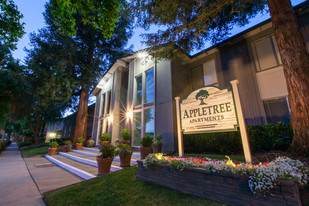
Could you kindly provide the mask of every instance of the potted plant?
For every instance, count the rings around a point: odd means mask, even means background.
[[[97,156],[96,161],[97,159],[98,167],[98,176],[105,174],[110,173],[110,168],[113,160],[116,153],[116,147],[110,144],[102,144],[100,147],[101,154]]]
[[[85,140],[85,138],[83,137],[79,137],[81,138],[78,138],[76,145],[76,149],[79,150],[81,149],[83,144]]]
[[[94,147],[95,145],[95,141],[92,139],[91,139],[87,141],[87,146],[90,147]]]
[[[125,144],[122,144],[122,143],[118,145],[118,152],[120,160],[120,166],[123,167],[129,167],[130,165],[131,158],[133,151],[133,150],[129,145]]]
[[[72,141],[68,140],[67,139],[64,143],[66,146],[66,151],[69,152],[71,151],[72,145]]]
[[[153,141],[153,136],[152,136],[148,134],[146,135],[142,138],[141,137],[140,144],[141,144],[140,149],[141,159],[145,159],[145,157],[149,155],[151,152],[151,148]]]
[[[163,135],[159,134],[155,136],[155,141],[153,142],[152,147],[153,153],[161,153],[163,143],[162,140],[162,136]]]
[[[100,140],[101,138],[101,145],[104,144],[108,144],[111,139],[111,135],[105,132],[101,135]]]
[[[121,139],[120,143],[130,145],[131,135],[131,131],[128,129],[124,129],[121,131],[122,141]]]
[[[55,141],[51,141],[53,142],[50,142],[49,146],[50,144],[50,148],[48,148],[48,155],[51,156],[55,155],[58,145],[59,144]]]

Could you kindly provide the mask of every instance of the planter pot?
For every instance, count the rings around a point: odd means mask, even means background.
[[[98,165],[98,176],[110,173],[111,163],[112,165],[113,158],[96,158]]]
[[[130,146],[131,145],[131,141],[129,140],[120,140],[119,143],[124,144],[126,144]]]
[[[130,167],[130,164],[132,153],[125,155],[119,154],[120,162],[120,167]]]
[[[83,143],[76,143],[76,150],[80,150],[82,147]]]
[[[152,147],[153,153],[161,153],[162,149],[162,144],[159,146],[157,147],[153,142]]]
[[[51,156],[55,155],[56,153],[57,148],[48,148],[48,155]]]
[[[145,157],[147,157],[151,152],[151,147],[146,147],[140,146],[140,149],[141,159],[145,159]]]
[[[95,146],[95,142],[93,141],[88,141],[87,143],[87,147],[94,147]]]
[[[69,152],[71,151],[72,147],[72,145],[66,145],[66,151]]]

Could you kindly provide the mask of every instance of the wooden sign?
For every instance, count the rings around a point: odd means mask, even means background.
[[[234,100],[232,92],[227,89],[221,89],[217,87],[213,86],[206,86],[198,89],[189,94],[187,98],[182,100],[180,104],[181,126],[183,133],[197,133],[206,132],[229,131],[237,131],[238,124]]]

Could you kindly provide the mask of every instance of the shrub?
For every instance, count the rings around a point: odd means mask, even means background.
[[[155,140],[154,143],[156,147],[159,147],[163,144],[162,139],[162,134],[158,134],[155,136]]]
[[[124,129],[121,131],[121,135],[123,139],[124,140],[131,140],[131,133],[129,129]]]
[[[132,153],[133,151],[133,150],[129,145],[125,144],[119,144],[118,147],[118,151],[119,155],[127,155]]]
[[[49,144],[51,148],[56,148],[60,145],[55,141],[51,141],[53,142],[49,142],[51,143]]]
[[[116,147],[110,144],[102,144],[100,147],[101,154],[98,156],[96,157],[101,158],[113,158],[116,154]]]
[[[101,135],[101,138],[100,136],[101,141],[110,141],[111,137],[111,135],[105,132]]]
[[[66,145],[72,145],[72,141],[68,140],[67,140],[63,143]]]
[[[141,137],[140,144],[144,147],[151,147],[151,146],[153,142],[153,137],[152,136],[148,134],[149,135],[145,135],[142,139]]]
[[[77,142],[80,143],[84,143],[85,139],[84,137],[81,137],[77,139]]]
[[[28,141],[24,141],[24,142],[19,143],[19,147],[23,147],[32,145],[32,142]]]
[[[243,151],[242,146],[241,136],[239,131],[234,132],[209,133],[191,134],[184,134],[184,148],[186,153],[208,153],[231,154],[240,153]],[[285,125],[280,122],[275,124],[269,124],[262,126],[248,126],[247,129],[250,146],[252,153],[261,152],[266,152],[272,150],[280,150],[284,151],[287,150],[292,140],[292,130],[290,124]]]

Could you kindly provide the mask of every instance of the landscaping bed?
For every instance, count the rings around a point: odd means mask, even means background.
[[[146,157],[144,162],[138,161],[137,178],[165,186],[187,193],[230,204],[243,205],[301,205],[299,193],[299,185],[304,186],[308,180],[308,167],[303,163],[297,160],[281,157],[271,162],[254,164],[240,163],[236,164],[229,159],[226,161],[213,160],[206,158],[196,158],[188,157],[184,158],[165,156],[161,154],[152,154]]]

